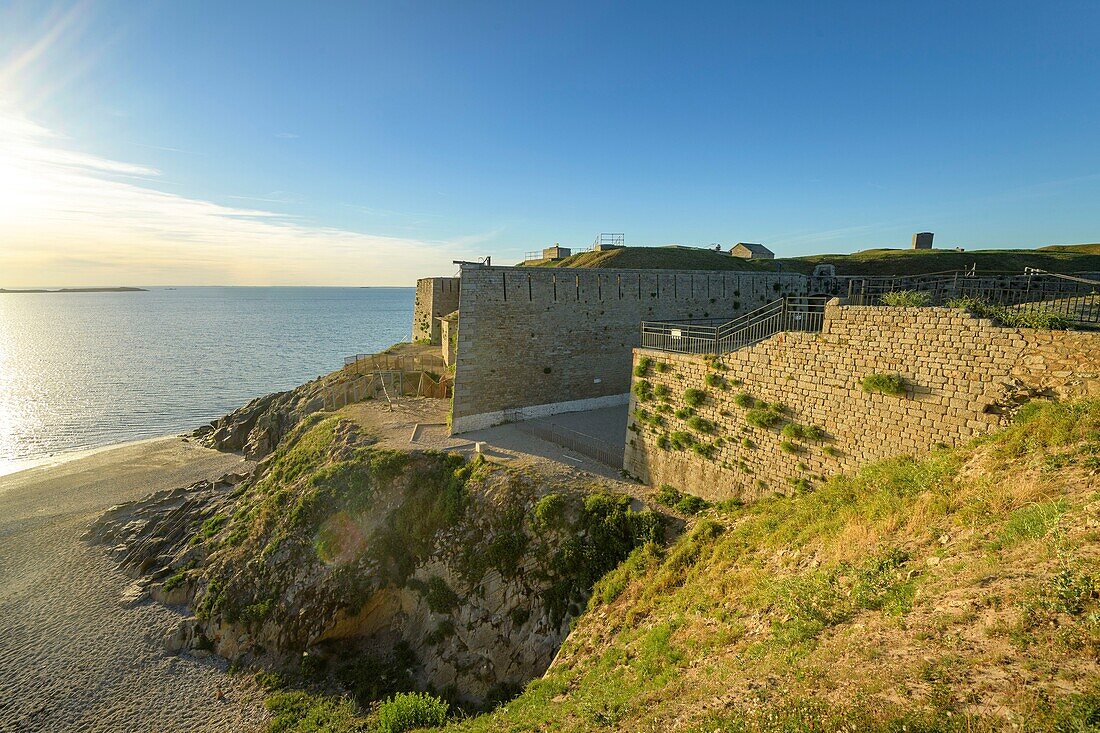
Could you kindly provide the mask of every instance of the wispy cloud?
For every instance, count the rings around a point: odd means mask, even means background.
[[[296,139],[300,137],[298,134],[287,132],[280,132],[275,134],[275,137],[281,139]]]
[[[158,190],[159,171],[146,165],[113,160],[71,150],[62,137],[22,116],[0,111],[0,281],[0,286],[143,283],[152,284],[411,284],[415,277],[449,272],[451,259],[476,257],[476,246],[494,233],[437,241],[376,235],[322,226],[309,226],[263,208],[228,206]]]

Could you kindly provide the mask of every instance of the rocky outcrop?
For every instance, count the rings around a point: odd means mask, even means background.
[[[661,535],[661,518],[602,486],[549,487],[538,475],[451,454],[381,450],[352,421],[315,415],[301,420],[250,477],[229,476],[152,496],[141,502],[112,509],[91,529],[90,538],[108,545],[112,555],[157,601],[188,604],[193,614],[165,641],[169,649],[209,649],[235,662],[328,677],[364,702],[400,688],[432,689],[464,704],[480,704],[503,698],[546,670],[597,579],[621,562],[634,548]],[[253,408],[261,416],[276,408],[273,402]]]
[[[327,383],[325,379],[317,379],[288,391],[278,392],[254,399],[242,407],[195,430],[190,436],[201,444],[218,450],[243,453],[246,458],[258,460],[270,454],[278,444],[305,416],[324,408],[324,392]]]

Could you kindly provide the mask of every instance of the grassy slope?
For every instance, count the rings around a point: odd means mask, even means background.
[[[977,262],[978,270],[1019,272],[1025,267],[1035,267],[1055,272],[1100,271],[1100,243],[1046,247],[1034,250],[980,250],[961,252],[950,250],[902,250],[874,249],[848,255],[830,254],[752,262],[702,249],[651,247],[632,247],[620,250],[581,253],[556,263],[548,263],[539,266],[568,267],[638,268],[645,269],[661,268],[680,269],[754,271],[774,271],[780,263],[784,271],[811,273],[816,264],[834,264],[839,274],[862,274],[885,275],[928,273],[969,268]]]
[[[648,545],[603,579],[552,669],[519,697],[493,713],[454,724],[461,731],[579,730],[660,731],[988,730],[1006,728],[1011,721],[1027,730],[1100,731],[1100,400],[1071,405],[1038,404],[1007,430],[962,449],[939,451],[922,461],[900,458],[868,466],[855,475],[835,477],[813,492],[748,505],[711,508],[667,552]]]

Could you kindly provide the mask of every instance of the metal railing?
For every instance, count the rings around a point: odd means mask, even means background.
[[[551,442],[597,461],[615,469],[624,468],[624,446],[613,444],[605,440],[553,423],[531,422],[517,422],[516,427],[520,430],[546,441]]]
[[[727,353],[759,342],[777,333],[788,331],[819,332],[823,327],[826,297],[798,297],[788,296],[774,301],[735,319],[723,321],[715,319],[662,322],[643,322],[641,329],[641,347],[677,353],[706,354],[718,354]]]
[[[848,305],[886,305],[891,293],[907,291],[921,294],[923,305],[944,305],[967,300],[983,305],[1003,308],[1022,314],[1058,316],[1074,325],[1088,327],[1100,326],[1100,281],[1080,277],[1035,271],[1024,275],[1004,276],[957,276],[929,280],[904,286],[894,283],[855,280],[849,283]]]

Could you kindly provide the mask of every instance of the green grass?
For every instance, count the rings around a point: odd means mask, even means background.
[[[1100,438],[1100,399],[1068,405],[1038,403],[1022,412],[1015,425],[964,448],[937,450],[923,458],[900,457],[867,465],[855,473],[834,476],[809,490],[747,503],[723,502],[697,518],[671,547],[644,546],[596,585],[600,589],[546,676],[529,684],[522,695],[492,713],[451,724],[454,731],[584,731],[607,727],[618,730],[753,731],[991,731],[1005,728],[1005,720],[989,711],[1009,710],[1020,729],[1052,732],[1093,730],[1100,719],[1100,690],[1088,687],[1088,676],[1059,676],[1061,669],[1088,669],[1100,643],[1100,570],[1089,548],[1096,534],[1067,534],[1059,529],[1076,510],[1074,501],[1054,495],[1078,474],[1067,473],[1024,492],[1016,486],[1029,465],[1037,473],[1047,457]],[[943,612],[949,599],[985,597],[987,584],[1008,600],[987,599],[985,603],[1018,603],[1018,627],[989,625],[977,614]],[[995,699],[984,697],[985,670],[1023,664],[1034,681],[998,685]],[[1018,639],[1011,651],[985,657],[985,644],[962,642],[984,636]],[[657,494],[658,502],[673,503],[684,494],[666,485]],[[1075,686],[1086,691],[1067,694],[1050,686],[1057,676],[1062,690]],[[1094,503],[1097,494],[1083,483],[1076,488]],[[985,709],[960,712],[971,701],[981,701]],[[988,476],[973,471],[978,452]]]
[[[394,696],[381,704],[378,711],[378,733],[404,733],[415,729],[437,727],[446,723],[449,705],[444,701],[425,693],[402,693]]]
[[[882,301],[884,305],[898,307],[919,307],[928,305],[932,299],[930,293],[915,291],[904,290],[886,293],[882,297]]]
[[[1024,308],[1017,308],[988,303],[976,298],[965,297],[947,301],[946,306],[965,310],[979,317],[992,319],[1005,326],[1021,328],[1031,328],[1049,330],[1063,330],[1071,327],[1073,323],[1070,319],[1063,315],[1043,307],[1028,306]]]
[[[278,691],[269,695],[265,701],[265,706],[271,716],[267,729],[268,733],[357,733],[369,731],[367,720],[358,714],[350,700],[312,694],[302,691]]]
[[[658,268],[695,270],[768,271],[798,272],[809,276],[817,264],[833,264],[838,274],[895,275],[918,274],[970,269],[975,264],[980,271],[1003,271],[1022,272],[1026,266],[1063,273],[1100,271],[1100,243],[1041,247],[1036,249],[976,250],[957,252],[952,249],[915,250],[909,249],[871,249],[851,254],[823,254],[792,258],[780,258],[770,261],[749,261],[704,249],[653,247],[632,247],[604,252],[579,253],[556,263],[546,263],[540,266],[649,269]]]

